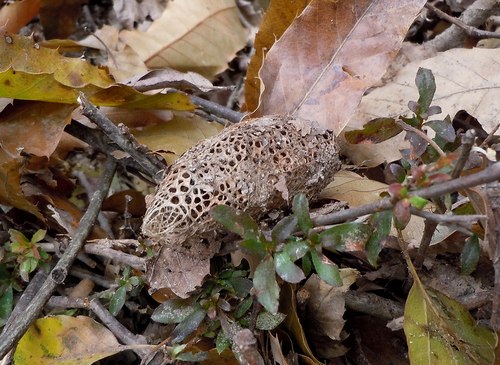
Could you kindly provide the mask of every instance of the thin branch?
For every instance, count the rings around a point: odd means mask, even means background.
[[[98,299],[92,299],[90,302],[90,308],[94,313],[107,328],[123,343],[127,345],[147,344],[147,339],[143,336],[135,335],[131,332],[124,326],[114,317],[110,314],[108,310],[102,305]],[[135,349],[136,354],[142,358],[146,357],[150,352],[150,350],[142,349]]]
[[[409,196],[419,196],[423,198],[427,198],[438,197],[458,190],[483,184],[495,181],[500,179],[500,162],[496,162],[480,172],[448,181],[444,183],[411,192]],[[325,225],[341,223],[351,219],[357,218],[361,216],[381,211],[392,209],[395,203],[389,198],[385,198],[379,201],[354,208],[328,214],[313,219],[314,225]]]
[[[201,107],[206,111],[210,113],[228,120],[233,123],[237,123],[241,121],[245,115],[245,114],[238,112],[218,104],[213,102],[194,95],[190,95],[190,98],[193,103]]]
[[[121,251],[115,250],[109,247],[97,244],[86,244],[83,249],[87,253],[106,257],[116,262],[124,264],[130,266],[135,269],[141,270],[145,270],[145,266],[146,260],[143,258],[128,254]]]
[[[422,131],[407,124],[402,121],[397,120],[396,123],[397,124],[405,131],[414,133],[431,145],[438,153],[441,156],[446,156],[446,155],[442,149],[438,146],[436,142],[431,139],[427,134]]]
[[[428,220],[433,221],[439,224],[448,225],[461,225],[470,230],[472,225],[476,222],[487,219],[487,215],[452,215],[438,214],[422,210],[411,208],[410,210],[413,215],[419,216]]]
[[[471,26],[467,24],[461,20],[450,15],[437,8],[433,5],[428,3],[424,6],[433,12],[441,18],[457,26],[465,31],[469,36],[477,38],[500,38],[500,33],[482,30]]]
[[[156,182],[160,183],[161,177],[161,173],[165,167],[164,163],[157,158],[144,146],[138,143],[132,135],[127,131],[125,126],[117,126],[103,114],[100,110],[90,103],[83,93],[80,93],[79,100],[82,107],[82,114],[84,115],[100,127],[109,138],[120,147],[123,151],[127,153],[143,167],[147,171],[152,175]]]
[[[98,189],[90,200],[89,206],[82,218],[79,227],[72,240],[69,247],[65,251],[63,255],[52,270],[49,276],[40,288],[37,294],[17,322],[15,328],[8,332],[0,335],[0,358],[2,358],[9,352],[30,326],[40,313],[43,307],[50,297],[55,288],[65,280],[68,271],[89,234],[90,233],[99,213],[101,205],[107,194],[117,165],[114,160],[111,156],[106,162],[99,191]]]
[[[461,152],[453,171],[451,177],[454,179],[459,177],[468,159],[473,145],[474,145],[476,134],[475,130],[470,129],[463,135],[461,140],[462,144]]]
[[[427,250],[430,245],[433,236],[438,224],[437,222],[432,220],[426,219],[422,236],[415,260],[415,267],[420,268],[424,261],[427,251]],[[434,214],[437,215],[439,214]]]

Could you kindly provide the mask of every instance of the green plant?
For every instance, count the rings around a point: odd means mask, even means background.
[[[112,295],[110,299],[109,308],[110,313],[114,316],[116,316],[122,308],[126,300],[129,295],[134,296],[138,295],[143,285],[143,281],[141,277],[137,276],[131,276],[131,269],[128,265],[123,271],[122,277],[119,280],[119,285],[115,292]]]

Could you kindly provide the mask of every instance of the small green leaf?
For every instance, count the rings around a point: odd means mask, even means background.
[[[30,242],[23,233],[17,230],[13,229],[9,229],[8,231],[10,236],[11,242],[21,244],[24,248],[29,247],[30,243]]]
[[[204,361],[208,359],[208,353],[203,351],[199,352],[195,353],[191,352],[181,353],[177,356],[176,355],[175,360],[192,363]]]
[[[271,233],[272,241],[275,243],[279,243],[285,241],[285,239],[292,235],[297,229],[298,220],[296,216],[289,216],[284,218],[277,223],[273,229]]]
[[[227,279],[227,280],[234,290],[237,296],[241,297],[245,297],[249,292],[251,289],[253,285],[251,280],[247,278],[241,277],[234,277]]]
[[[2,295],[0,297],[0,327],[3,327],[6,323],[10,316],[13,308],[13,290],[12,285],[8,285],[3,291]]]
[[[480,254],[480,248],[478,236],[474,234],[468,239],[465,244],[460,257],[461,263],[461,273],[464,275],[470,275],[476,268],[479,260]]]
[[[228,230],[237,234],[244,239],[257,239],[258,227],[255,221],[246,213],[225,205],[220,205],[211,209],[210,213],[214,219]]]
[[[26,257],[21,263],[19,268],[22,279],[27,282],[29,281],[29,274],[34,271],[37,267],[38,263],[38,260],[32,257]]]
[[[283,250],[283,251],[287,253],[293,263],[294,262],[303,257],[309,250],[309,246],[306,241],[300,240],[299,241],[291,242],[286,244]]]
[[[181,322],[177,325],[170,335],[172,343],[177,343],[183,340],[188,336],[194,331],[196,330],[206,316],[206,311],[199,306],[196,306],[195,310],[190,314]]]
[[[337,265],[332,262],[324,255],[314,250],[310,251],[313,264],[318,275],[322,280],[329,284],[333,286],[342,286],[342,281],[339,270]]]
[[[179,299],[171,299],[164,302],[157,307],[152,314],[151,319],[156,322],[165,324],[174,323],[179,323],[185,320],[190,314],[194,312],[195,308],[193,305],[193,301],[189,299]]]
[[[254,286],[258,300],[269,313],[276,314],[278,310],[279,298],[279,287],[276,280],[274,262],[272,257],[268,256],[258,265],[255,271],[253,280]]]
[[[40,242],[40,241],[44,239],[46,234],[46,230],[38,229],[32,237],[31,242],[34,243]]]
[[[364,248],[372,232],[372,229],[369,225],[360,223],[344,223],[325,230],[318,235],[324,249],[331,251],[345,251],[346,247],[349,247],[350,251],[354,251],[357,247],[360,251]]]
[[[376,144],[387,140],[397,135],[402,132],[402,128],[398,125],[396,123],[395,119],[391,118],[377,118],[370,121],[363,125],[363,130],[355,130],[346,132],[345,137],[348,142],[352,144],[367,143],[372,143]]]
[[[274,329],[280,325],[286,317],[286,315],[282,313],[278,313],[274,315],[266,311],[261,311],[257,317],[256,324],[256,328],[260,330],[265,330],[269,331]]]
[[[216,348],[217,352],[219,355],[225,350],[229,348],[231,344],[231,340],[230,339],[224,332],[225,331],[219,331],[217,336],[216,339]]]
[[[261,258],[265,256],[267,253],[266,247],[262,241],[258,238],[253,238],[249,239],[246,239],[240,242],[240,246],[248,251],[253,254]]]
[[[251,307],[253,303],[253,296],[249,296],[243,300],[236,308],[234,312],[234,315],[236,319],[238,319],[244,316]]]
[[[115,292],[112,297],[110,301],[109,308],[109,312],[114,316],[116,316],[122,308],[125,303],[127,294],[126,287],[124,286],[120,286]]]
[[[429,201],[428,200],[418,196],[411,196],[409,199],[411,205],[417,209],[423,209],[428,202],[429,204]]]
[[[280,252],[274,255],[274,261],[276,272],[281,278],[287,282],[292,283],[297,283],[305,279],[305,275],[299,267],[292,262],[289,255],[285,252]]]
[[[311,254],[309,250],[306,255],[302,258],[302,269],[305,275],[306,276],[310,276],[308,275],[312,272],[313,262],[312,264]]]
[[[435,79],[433,74],[431,70],[423,68],[419,68],[416,77],[415,82],[418,89],[419,95],[418,103],[419,107],[418,114],[420,115],[427,112],[432,102],[436,89]]]
[[[432,120],[434,121],[429,121],[425,123],[425,126],[428,126],[435,131],[437,136],[438,136],[447,142],[454,142],[456,137],[456,133],[454,128],[449,120]]]
[[[377,266],[377,259],[379,254],[381,250],[381,243],[383,239],[389,235],[391,229],[392,217],[392,212],[388,210],[389,211],[378,212],[373,214],[370,218],[370,223],[374,230],[374,232],[371,236],[366,245],[367,257],[370,264],[375,267]]]
[[[298,220],[298,224],[302,231],[307,235],[309,231],[313,226],[313,224],[309,214],[309,210],[308,201],[304,194],[300,193],[295,196],[292,203],[292,207],[294,214]]]

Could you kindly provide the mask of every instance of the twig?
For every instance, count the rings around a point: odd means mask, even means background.
[[[474,145],[476,134],[475,130],[469,129],[462,137],[462,145],[461,152],[453,171],[451,175],[452,179],[458,178],[460,175],[468,159],[473,145]]]
[[[345,304],[347,308],[354,311],[371,315],[375,317],[390,320],[400,317],[404,315],[404,308],[403,304],[397,302],[380,296],[376,294],[349,290],[345,293]]]
[[[445,182],[445,183],[414,191],[409,194],[411,196],[419,196],[423,198],[428,198],[441,196],[458,190],[491,182],[500,179],[500,162],[496,162],[487,168],[475,174],[473,174]],[[326,225],[340,223],[365,215],[393,208],[394,202],[389,198],[385,198],[379,201],[354,208],[328,214],[313,219],[314,225]]]
[[[70,245],[66,250],[61,258],[52,270],[49,276],[40,288],[37,294],[17,322],[15,328],[8,332],[0,335],[0,358],[3,358],[17,342],[36,318],[51,295],[56,286],[63,282],[71,265],[76,257],[84,242],[91,230],[97,218],[101,205],[107,194],[113,177],[115,172],[116,164],[113,158],[109,157],[106,163],[99,190],[97,190],[90,200],[89,207],[81,219],[79,227],[72,240]]]
[[[402,121],[397,120],[396,123],[397,124],[405,131],[414,133],[431,145],[438,153],[441,156],[446,156],[446,155],[442,149],[438,146],[436,142],[431,139],[427,134],[422,131],[407,124]]]
[[[477,38],[500,38],[500,33],[493,32],[489,31],[481,30],[471,26],[465,23],[461,20],[450,15],[437,8],[433,5],[428,3],[424,6],[433,12],[441,18],[457,26],[465,31],[469,36]]]
[[[143,258],[128,254],[121,251],[115,250],[111,248],[96,244],[86,244],[83,249],[87,253],[106,257],[116,262],[131,266],[132,268],[140,270],[145,270],[145,266],[146,260]]]
[[[104,288],[114,288],[118,285],[113,281],[105,278],[94,273],[78,267],[72,267],[69,272],[70,274],[71,275],[77,278],[82,279],[90,279],[96,284]]]
[[[426,254],[434,233],[438,225],[437,221],[433,221],[428,219],[425,222],[424,229],[420,243],[415,260],[415,267],[420,268],[424,261]]]
[[[201,107],[206,111],[217,116],[224,118],[233,123],[237,123],[241,121],[245,114],[238,112],[218,104],[208,100],[199,97],[191,94],[190,98],[193,103]]]
[[[98,125],[111,140],[119,146],[122,150],[126,152],[135,160],[147,171],[152,175],[156,182],[160,183],[161,177],[161,173],[165,167],[164,163],[158,159],[144,146],[139,144],[131,134],[125,130],[125,125],[121,128],[117,126],[95,107],[89,102],[83,93],[80,92],[79,101],[82,107],[82,114],[89,118],[93,122]]]
[[[144,336],[139,335],[135,335],[131,332],[119,322],[116,318],[112,316],[106,308],[102,305],[98,299],[92,299],[90,303],[90,308],[94,313],[107,328],[123,343],[127,345],[146,344],[148,343]],[[135,349],[136,354],[142,358],[148,355],[150,352],[149,350],[141,349]]]
[[[110,155],[120,148],[108,138],[101,130],[88,127],[73,119],[70,124],[65,127],[65,132],[66,132],[93,147],[97,150],[109,155]],[[123,158],[118,161],[121,165],[123,165],[129,168],[141,178],[154,185],[155,185],[148,177],[153,177],[153,173],[147,170],[141,165],[131,158]]]
[[[440,224],[449,225],[462,225],[470,230],[472,225],[476,222],[487,219],[486,215],[453,215],[437,214],[430,212],[413,208],[410,209],[412,214]]]
[[[481,147],[483,147],[487,146],[492,139],[495,138],[495,134],[500,127],[500,123],[498,123],[488,135],[488,136],[483,142],[481,145]]]

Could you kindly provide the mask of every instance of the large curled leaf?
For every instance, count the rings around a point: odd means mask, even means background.
[[[74,317],[61,315],[42,318],[35,321],[21,339],[16,348],[14,355],[14,364],[19,365],[53,365],[57,364],[72,365],[89,365],[99,360],[114,354],[123,350],[113,334],[106,328],[89,317],[82,316]]]
[[[436,364],[447,365],[493,364],[495,356],[494,351],[497,339],[495,333],[486,327],[477,324],[471,315],[461,304],[439,292],[422,286],[416,281],[408,296],[405,308],[404,329],[407,339],[411,364],[426,365]]]
[[[144,62],[150,69],[170,67],[180,71],[194,71],[208,78],[212,78],[227,67],[227,63],[232,59],[237,51],[245,46],[247,38],[247,32],[240,22],[237,7],[233,0],[191,0],[189,1],[177,1],[170,3],[160,18],[156,20],[146,32],[134,31],[124,31],[121,35],[129,46],[139,55],[140,60]],[[207,43],[207,41],[216,39],[224,41]]]
[[[401,1],[381,0],[342,1],[312,0],[268,52],[259,75],[262,83],[259,108],[252,116],[259,116],[271,114],[290,114],[310,120],[315,120],[325,127],[339,133],[351,118],[365,90],[378,81],[399,49],[408,28],[424,4],[426,0],[405,0]]]
[[[276,314],[278,310],[279,300],[279,287],[276,281],[274,261],[272,257],[268,256],[258,265],[255,271],[253,281],[258,301],[262,304],[265,309],[272,314]]]

